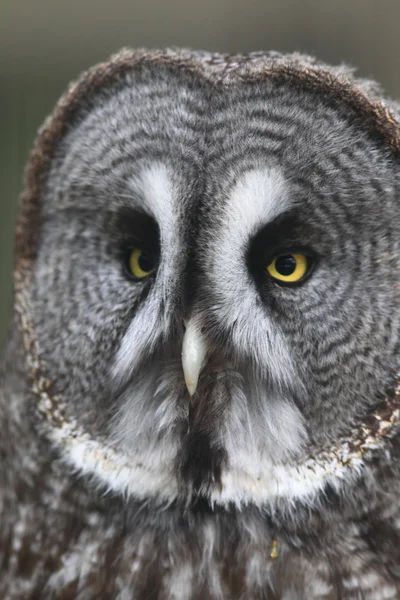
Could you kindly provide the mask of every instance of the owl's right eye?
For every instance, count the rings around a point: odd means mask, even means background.
[[[160,262],[160,234],[157,222],[149,215],[139,210],[125,207],[118,213],[110,231],[116,243],[116,256],[120,264],[122,263],[124,276],[129,279],[138,282],[154,278],[150,277],[156,272]]]
[[[151,274],[155,272],[157,265],[156,256],[149,251],[141,248],[135,248],[130,251],[129,257],[127,262],[127,266],[130,274],[137,279],[143,279],[150,276]]]

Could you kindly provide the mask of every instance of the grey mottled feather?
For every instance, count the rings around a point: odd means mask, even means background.
[[[333,69],[304,56],[255,53],[246,57],[175,51],[126,51],[88,73],[73,85],[39,135],[28,169],[17,229],[14,322],[1,374],[0,413],[0,596],[4,599],[202,599],[334,600],[400,598],[399,418],[398,385],[400,326],[400,149],[399,108],[372,82],[357,80],[344,68]],[[264,266],[275,253],[291,248],[311,248],[317,259],[312,276],[300,287],[280,287],[266,279]],[[181,363],[182,338],[188,318],[196,318],[209,349],[196,394],[190,398],[184,384]],[[156,231],[159,265],[155,278],[133,283],[124,269],[124,252],[148,226]],[[289,479],[298,471],[312,491],[303,493],[301,480]]]

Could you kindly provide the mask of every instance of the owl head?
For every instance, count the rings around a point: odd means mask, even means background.
[[[17,228],[15,283],[15,306],[42,433],[60,453],[67,467],[88,476],[117,493],[164,502],[201,498],[220,506],[312,500],[328,485],[338,489],[360,478],[376,452],[385,452],[398,425],[400,404],[395,393],[400,341],[400,110],[372,83],[355,79],[350,72],[321,65],[304,56],[255,53],[247,56],[226,56],[185,51],[124,51],[73,84],[39,134],[28,168]]]

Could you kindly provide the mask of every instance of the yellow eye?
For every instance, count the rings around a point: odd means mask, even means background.
[[[144,278],[149,276],[155,271],[156,267],[156,263],[154,257],[148,252],[144,250],[139,248],[135,248],[130,254],[129,259],[129,269],[132,275],[137,278]]]
[[[308,257],[303,254],[289,253],[277,256],[266,268],[267,272],[275,279],[284,283],[295,283],[300,281],[306,274],[309,269]]]

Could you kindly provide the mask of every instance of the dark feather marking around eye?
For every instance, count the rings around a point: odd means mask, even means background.
[[[132,251],[136,249],[142,250],[151,256],[154,263],[157,267],[160,257],[160,234],[159,227],[154,218],[142,210],[131,207],[123,207],[118,212],[111,215],[109,221],[106,226],[110,242],[111,251],[120,263],[126,275],[133,278],[130,271],[129,264],[129,258]],[[147,279],[155,279],[151,274]]]
[[[246,261],[248,269],[259,287],[263,286],[266,280],[265,275],[265,268],[274,258],[281,253],[303,253],[311,257],[314,265],[317,257],[311,246],[319,240],[321,233],[309,223],[305,224],[300,218],[298,211],[285,213],[263,227],[258,231],[254,237],[250,240],[246,254]]]
[[[140,247],[150,250],[158,255],[160,250],[160,234],[159,227],[153,217],[141,210],[128,207],[124,207],[116,214],[114,229],[115,234],[119,236],[121,240],[126,246],[140,244]]]
[[[295,245],[304,245],[305,237],[307,233],[305,225],[300,219],[297,212],[292,212],[281,215],[266,225],[262,227],[250,241],[247,254],[249,260],[262,258],[263,261],[272,259],[278,252],[282,252]]]

